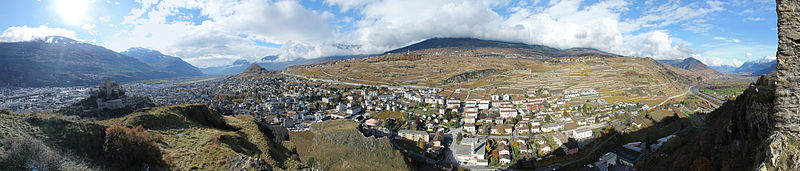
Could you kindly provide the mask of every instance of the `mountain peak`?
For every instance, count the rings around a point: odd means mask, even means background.
[[[123,52],[123,53],[127,52],[128,53],[140,53],[154,55],[164,55],[159,51],[142,47],[132,47]]]
[[[246,65],[250,64],[250,62],[246,60],[242,59],[237,59],[239,60],[234,61],[232,65]]]
[[[264,70],[266,70],[261,67],[261,66],[255,63],[252,64],[247,68],[242,72],[244,73],[256,73],[260,72]]]
[[[69,38],[61,36],[47,36],[38,40],[52,44],[72,44],[79,43],[79,41]]]

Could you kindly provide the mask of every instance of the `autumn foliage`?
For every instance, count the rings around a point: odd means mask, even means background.
[[[119,125],[115,125],[106,129],[106,134],[104,148],[103,150],[109,153],[113,159],[120,161],[127,161],[135,164],[146,163],[150,165],[161,165],[165,164],[163,159],[161,150],[156,143],[156,139],[152,136],[140,125],[132,129]]]

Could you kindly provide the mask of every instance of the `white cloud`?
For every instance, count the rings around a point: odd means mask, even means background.
[[[85,24],[81,26],[81,28],[87,31],[90,35],[94,35],[95,31],[93,29],[97,26],[94,24]]]
[[[743,20],[748,21],[761,21],[765,19],[758,17],[746,17],[748,18],[744,18]]]
[[[694,58],[699,60],[705,64],[706,64],[710,66],[729,66],[738,67],[745,63],[735,58],[727,58],[708,56],[703,56],[698,54],[691,56]]]
[[[100,23],[106,23],[110,21],[111,17],[112,16],[102,16],[104,17],[99,17],[98,20]]]
[[[20,27],[10,27],[5,30],[0,37],[0,42],[13,42],[28,41],[43,38],[47,36],[60,36],[67,37],[73,39],[78,40],[75,36],[76,34],[72,31],[60,28],[51,28],[44,25],[37,27],[29,27],[25,25]]]
[[[716,37],[712,37],[712,39],[718,40],[723,42],[726,43],[737,43],[742,42],[738,39],[732,38],[721,37],[717,36]]]
[[[672,37],[663,27],[679,24],[692,32],[707,32],[714,28],[703,19],[713,12],[724,10],[720,1],[693,2],[688,5],[681,5],[677,0],[661,4],[649,2],[652,7],[637,18],[621,18],[631,4],[623,0],[612,0],[588,3],[580,0],[551,1],[546,7],[535,7],[527,3],[514,3],[510,1],[472,0],[450,0],[362,1],[324,0],[324,4],[338,7],[341,12],[353,11],[358,17],[336,16],[329,11],[320,11],[306,8],[299,2],[290,0],[266,1],[259,0],[225,1],[186,1],[139,1],[143,6],[131,10],[130,15],[124,18],[122,24],[131,30],[121,30],[112,42],[107,42],[112,49],[123,50],[129,47],[142,46],[153,48],[172,55],[177,55],[196,65],[207,66],[228,64],[206,64],[208,58],[219,57],[231,61],[236,57],[255,59],[262,56],[280,54],[280,60],[349,54],[368,54],[379,53],[433,37],[467,37],[544,45],[560,48],[587,47],[625,55],[642,56],[664,59],[685,58],[697,52],[685,46],[686,41]],[[201,9],[201,15],[211,19],[200,23],[178,22],[168,22],[167,17],[176,15],[180,8]],[[282,45],[280,49],[258,46],[257,41]],[[339,20],[352,25],[352,29],[341,31],[342,26],[334,24]],[[502,16],[492,9],[503,5],[508,15]],[[725,38],[730,41],[738,42],[739,40]]]

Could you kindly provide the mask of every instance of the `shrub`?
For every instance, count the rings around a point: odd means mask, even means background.
[[[25,136],[27,137],[19,137],[7,138],[1,142],[6,151],[0,157],[0,170],[31,170],[35,168],[41,170],[61,170],[61,164],[63,163],[59,154],[50,150],[46,145],[37,139]]]
[[[150,165],[164,165],[164,162],[162,152],[155,142],[156,140],[140,125],[133,129],[128,128],[120,125],[115,125],[106,129],[106,135],[104,149],[113,159],[120,161],[128,161],[132,164],[146,163]]]

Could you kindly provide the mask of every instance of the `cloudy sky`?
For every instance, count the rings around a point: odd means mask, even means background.
[[[51,35],[60,35],[102,46],[120,52],[132,47],[146,47],[179,57],[199,67],[226,65],[237,59],[256,60],[263,56],[278,55],[280,60],[351,54],[374,54],[415,43],[433,37],[467,37],[545,45],[558,48],[589,47],[623,55],[666,59],[697,58],[709,65],[725,65],[738,66],[747,61],[774,57],[777,45],[775,2],[767,0],[683,1],[629,0],[551,0],[514,1],[496,0],[279,0],[134,0],[22,0],[2,2],[0,6],[0,29],[6,28],[0,36],[0,41],[7,42],[24,41]]]

